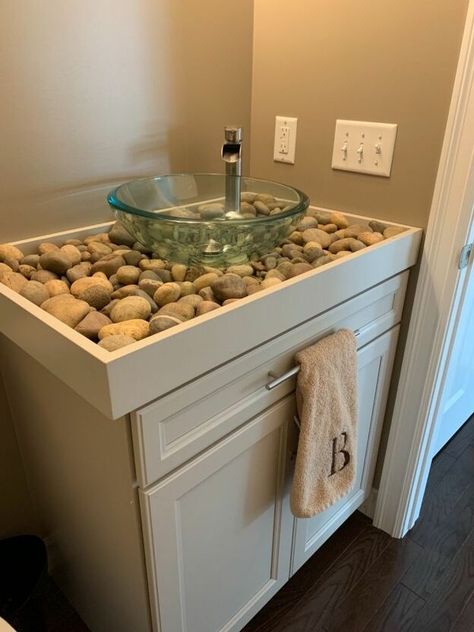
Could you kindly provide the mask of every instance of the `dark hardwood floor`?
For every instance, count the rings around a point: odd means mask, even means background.
[[[474,632],[474,418],[470,419],[434,460],[420,517],[415,526],[403,540],[396,540],[372,526],[369,519],[357,511],[298,572],[245,628],[245,632]],[[12,623],[19,632],[88,632],[85,626],[52,582],[48,582],[41,591]]]

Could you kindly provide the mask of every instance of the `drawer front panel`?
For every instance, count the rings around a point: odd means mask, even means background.
[[[298,350],[315,342],[332,331],[343,327],[358,331],[357,341],[360,348],[400,321],[408,274],[405,272],[353,298],[201,377],[132,414],[132,428],[139,486],[146,487],[202,451],[293,390],[295,386],[295,378],[288,380],[269,392],[264,386],[272,379],[268,374],[281,375],[294,365],[294,355]]]

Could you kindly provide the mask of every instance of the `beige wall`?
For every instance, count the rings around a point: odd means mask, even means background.
[[[42,3],[35,0],[2,0],[0,7],[0,113],[2,150],[0,154],[0,242],[94,222],[110,216],[103,197],[112,184],[137,175],[192,170],[223,170],[219,155],[225,123],[240,123],[249,131],[251,82],[253,0],[239,0],[238,4],[212,0],[51,0]]]
[[[368,0],[305,0],[255,0],[251,167],[252,175],[294,184],[306,192],[314,204],[353,211],[424,227],[427,222],[468,0],[390,0],[383,2]],[[338,118],[398,123],[399,127],[391,179],[331,170],[331,160],[335,121]],[[298,117],[298,134],[295,166],[273,163],[274,116],[278,114]]]
[[[215,0],[47,0],[2,0],[0,7],[0,121],[1,141],[0,164],[0,242],[61,230],[111,218],[104,196],[113,184],[138,175],[196,170],[221,171],[220,149],[225,123],[243,124],[247,138],[250,126],[253,0],[239,0],[238,5]],[[35,528],[17,447],[0,383],[0,536]]]

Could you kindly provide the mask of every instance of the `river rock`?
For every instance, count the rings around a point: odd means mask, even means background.
[[[369,227],[375,232],[383,234],[387,227],[385,224],[377,220],[370,220],[368,223]]]
[[[90,339],[96,339],[101,328],[113,322],[105,315],[98,311],[92,311],[87,314],[78,324],[75,328],[75,330]]]
[[[198,211],[200,215],[203,220],[210,220],[218,218],[223,217],[225,212],[224,207],[221,203],[208,203],[198,207]]]
[[[199,316],[219,308],[220,306],[219,304],[211,301],[203,301],[197,305],[196,308],[196,316]]]
[[[68,294],[70,293],[68,285],[62,280],[57,279],[53,280],[47,281],[44,285],[48,292],[50,297],[56,296],[62,294]]]
[[[252,275],[254,270],[253,269],[252,265],[248,264],[241,264],[239,265],[233,265],[227,268],[227,273],[230,273],[235,274],[241,277],[250,276]]]
[[[145,320],[151,315],[151,308],[149,302],[142,297],[136,296],[130,296],[120,300],[111,310],[110,317],[113,323],[117,323],[127,321],[139,319],[140,320]]]
[[[221,302],[230,298],[244,298],[247,294],[247,286],[240,276],[233,274],[226,274],[221,277],[219,277],[212,282],[211,287],[212,290],[217,299]]]
[[[184,321],[183,320],[173,316],[167,315],[157,315],[151,319],[150,324],[150,334],[160,333],[165,330],[180,324]]]
[[[78,297],[80,293],[87,289],[96,285],[102,286],[106,289],[111,293],[113,292],[113,287],[109,280],[103,278],[99,276],[94,276],[90,277],[84,277],[77,280],[70,286],[70,291],[73,296]]]
[[[289,235],[288,240],[294,244],[299,246],[303,246],[305,242],[303,236],[302,232],[298,231],[294,231]]]
[[[217,300],[210,286],[207,286],[198,291],[198,295],[204,300],[213,301]]]
[[[378,232],[364,232],[358,234],[357,239],[363,243],[367,246],[371,246],[384,240],[384,236]]]
[[[13,271],[11,267],[9,265],[2,262],[0,264],[0,277],[2,273],[11,272]]]
[[[330,253],[335,254],[339,252],[344,250],[354,252],[356,252],[366,247],[364,243],[354,238],[345,238],[336,241],[330,245],[329,249]]]
[[[117,280],[124,285],[137,284],[141,273],[140,269],[134,266],[130,265],[126,265],[119,268],[116,273]]]
[[[139,288],[144,291],[151,297],[153,297],[155,293],[163,284],[162,280],[155,279],[157,280],[146,278],[140,280],[138,284]]]
[[[28,281],[23,287],[20,292],[20,295],[29,300],[38,306],[39,306],[43,303],[50,298],[49,293],[44,284],[37,281]]]
[[[121,254],[123,257],[127,265],[137,266],[142,259],[144,258],[144,254],[143,253],[136,250],[129,250],[122,253]]]
[[[338,229],[337,225],[330,223],[332,224],[327,224],[323,225],[323,224],[318,225],[318,228],[329,234],[336,233]]]
[[[163,260],[159,259],[143,259],[139,261],[138,267],[143,271],[152,271],[156,273],[160,270],[166,269],[166,264]]]
[[[87,246],[87,251],[91,254],[93,262],[97,261],[102,257],[112,254],[112,250],[111,246],[105,243],[97,241],[92,241]]]
[[[110,302],[111,298],[111,294],[108,288],[97,284],[89,287],[85,289],[78,294],[78,299],[82,300],[86,302],[97,310],[101,310]]]
[[[335,260],[335,256],[333,254],[329,253],[330,254],[327,254],[317,258],[313,263],[313,268],[317,268],[327,264],[330,263]]]
[[[270,210],[266,203],[259,199],[257,199],[253,204],[254,207],[258,213],[258,214],[267,216],[270,215]]]
[[[193,283],[188,281],[178,281],[177,283],[180,288],[180,297],[182,297],[195,294],[196,293],[196,289]]]
[[[30,254],[25,256],[20,260],[20,264],[28,265],[32,266],[36,268],[38,266],[40,254]]]
[[[136,339],[134,337],[127,335],[111,335],[106,337],[99,341],[98,346],[107,350],[111,352],[132,344],[136,342]]]
[[[340,212],[331,212],[329,215],[328,220],[329,218],[329,224],[333,224],[337,226],[337,229],[344,229],[348,227],[349,225],[348,221],[344,214]]]
[[[299,263],[294,263],[290,271],[289,276],[288,278],[292,278],[299,275],[309,271],[313,271],[313,267],[308,263],[306,262],[303,262]]]
[[[241,195],[241,201],[244,202],[251,204],[256,200],[257,194],[253,192],[242,192]]]
[[[194,286],[197,292],[206,287],[211,286],[213,282],[219,278],[218,274],[214,272],[210,272],[197,277],[193,282]]]
[[[161,315],[170,315],[183,320],[188,320],[194,317],[195,313],[195,310],[193,306],[185,303],[174,302],[165,305],[159,309],[158,314]]]
[[[37,271],[35,267],[24,264],[20,264],[18,268],[18,272],[22,274],[23,276],[29,280],[34,272]]]
[[[180,264],[178,263],[176,264],[172,264],[170,273],[171,271],[172,280],[175,282],[184,282],[187,270],[187,268],[184,264]]]
[[[135,244],[135,238],[129,233],[125,227],[120,221],[116,221],[108,233],[108,237],[111,242],[116,244],[123,245],[121,244],[131,247]]]
[[[5,260],[10,259],[20,262],[24,257],[24,255],[20,249],[15,246],[8,244],[0,244],[0,262],[4,262]]]
[[[25,287],[28,281],[22,274],[15,272],[11,271],[1,273],[0,278],[0,282],[2,283],[12,290],[18,293]]]
[[[88,277],[91,273],[91,268],[92,266],[90,262],[83,262],[78,264],[67,270],[66,275],[69,281],[72,283],[81,278]]]
[[[136,340],[141,340],[149,335],[149,325],[148,321],[141,319],[134,319],[106,325],[100,329],[98,336],[100,340],[113,335],[119,335],[130,336]]]
[[[365,232],[372,232],[372,231],[367,224],[351,224],[348,228],[344,229],[344,238],[357,238],[358,234]]]
[[[38,251],[40,255],[45,254],[45,253],[59,250],[59,246],[57,244],[50,242],[42,242],[38,247]]]
[[[319,243],[314,241],[309,241],[311,242],[306,243],[303,250],[303,253],[306,260],[311,263],[316,259],[324,254],[322,247]]]
[[[308,216],[304,216],[298,225],[298,230],[302,232],[305,230],[312,228],[317,228],[318,226],[318,222],[316,218]]]
[[[196,309],[197,305],[198,305],[204,301],[204,299],[200,296],[196,294],[189,294],[191,295],[186,295],[180,298],[177,302],[180,304],[184,303],[192,306]]]
[[[319,229],[315,228],[313,229],[308,229],[303,232],[303,238],[305,243],[316,242],[320,244],[323,249],[327,249],[332,242],[331,236],[325,232]]]
[[[406,229],[402,227],[394,226],[389,226],[391,227],[387,227],[383,232],[383,235],[385,239],[390,239],[388,238],[393,237],[401,233],[405,232]]]
[[[30,279],[33,280],[43,283],[45,283],[50,280],[57,279],[59,278],[57,274],[53,272],[47,270],[43,270],[41,269],[34,272],[33,272]]]
[[[60,247],[60,252],[63,252],[67,256],[70,261],[70,267],[79,264],[81,261],[81,252],[75,246],[70,244],[67,244]]]
[[[265,279],[276,278],[280,280],[280,281],[284,281],[286,278],[286,276],[282,274],[279,270],[275,269],[272,269],[266,274]]]
[[[59,275],[64,275],[72,265],[72,262],[67,254],[57,249],[45,253],[40,256],[39,263],[42,269],[53,272]]]
[[[91,269],[92,274],[98,272],[102,272],[108,277],[113,276],[111,275],[116,274],[119,268],[125,265],[125,261],[122,256],[112,253],[107,255],[94,263]]]
[[[281,285],[282,281],[282,280],[276,277],[266,277],[261,283],[261,287],[262,289],[266,289],[279,285]]]
[[[179,299],[181,291],[179,285],[174,282],[168,282],[170,283],[165,283],[157,289],[153,297],[154,301],[161,307],[169,303],[175,302]]]
[[[241,204],[240,211],[243,215],[247,215],[255,217],[257,213],[255,208],[252,204],[242,200]]]
[[[61,294],[48,299],[41,306],[46,312],[57,318],[64,323],[73,328],[90,312],[90,306],[85,301],[79,300],[68,294]]]

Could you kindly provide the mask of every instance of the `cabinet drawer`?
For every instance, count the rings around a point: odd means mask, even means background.
[[[293,390],[295,385],[295,379],[288,380],[270,391],[264,387],[272,379],[268,374],[280,375],[294,366],[294,355],[300,349],[313,343],[323,336],[338,328],[348,328],[358,332],[358,348],[363,346],[400,321],[408,274],[405,272],[313,318],[226,364],[221,366],[132,414],[132,430],[138,481],[141,487],[149,485],[208,447]],[[317,310],[317,297],[315,297],[315,313]]]

